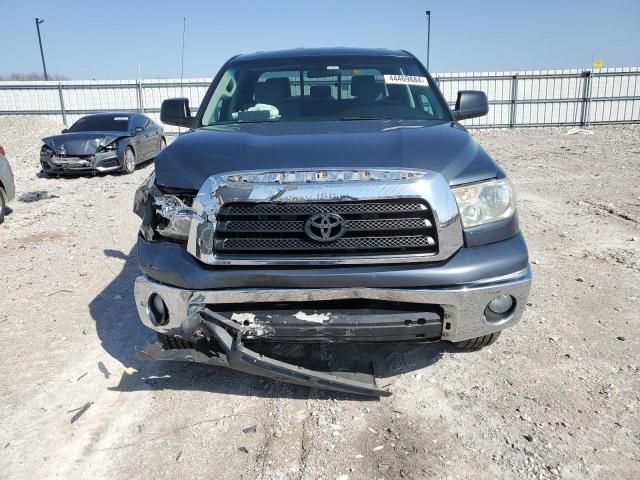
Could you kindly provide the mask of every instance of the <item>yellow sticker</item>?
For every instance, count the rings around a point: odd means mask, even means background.
[[[361,75],[361,69],[354,68],[352,74],[354,76]]]
[[[599,59],[596,59],[592,61],[592,68],[602,68],[604,64],[603,60]]]

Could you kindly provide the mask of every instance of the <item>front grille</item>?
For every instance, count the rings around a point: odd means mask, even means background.
[[[434,216],[428,204],[420,199],[300,203],[226,203],[218,213],[214,245],[217,255],[254,255],[265,254],[280,256],[380,255],[403,254],[437,254],[438,242]],[[305,228],[309,219],[320,214],[338,215],[344,222],[341,237],[331,241],[320,241],[311,237]]]

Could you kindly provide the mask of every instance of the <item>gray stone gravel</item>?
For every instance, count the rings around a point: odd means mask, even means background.
[[[133,191],[154,166],[146,166],[129,175],[53,179],[37,177],[39,138],[60,131],[62,125],[36,117],[0,117],[0,144],[5,146],[17,177],[18,198],[0,231],[0,414],[0,445],[3,478],[161,478],[360,479],[381,478],[640,479],[640,304],[640,242],[631,240],[640,236],[640,126],[595,127],[592,134],[566,135],[567,129],[473,131],[474,136],[502,165],[517,186],[521,226],[528,240],[536,280],[523,323],[505,333],[497,343],[479,352],[457,352],[443,345],[382,346],[351,350],[351,354],[372,358],[380,382],[395,393],[387,399],[369,401],[281,384],[224,370],[192,365],[139,362],[133,349],[151,337],[139,324],[130,288],[138,271],[134,244],[139,221],[131,212]]]

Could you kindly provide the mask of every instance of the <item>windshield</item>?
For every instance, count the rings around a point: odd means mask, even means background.
[[[411,58],[356,56],[338,58],[305,58],[293,64],[291,59],[281,59],[262,62],[239,62],[230,65],[221,77],[206,105],[201,120],[202,127],[227,123],[262,122],[391,119],[426,120],[449,120],[448,112],[422,68]]]
[[[107,131],[114,131],[123,132],[128,131],[129,117],[125,115],[100,115],[98,116],[89,116],[81,118],[68,129],[69,132]]]

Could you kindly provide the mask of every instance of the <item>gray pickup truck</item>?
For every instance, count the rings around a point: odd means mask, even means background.
[[[518,226],[514,189],[504,173],[458,121],[487,114],[487,95],[477,91],[460,91],[452,111],[427,71],[413,55],[404,51],[335,48],[292,50],[233,56],[215,77],[194,117],[185,98],[165,100],[160,111],[163,123],[190,128],[156,157],[155,172],[137,190],[133,210],[143,219],[137,246],[142,275],[135,281],[135,297],[141,321],[158,334],[159,342],[145,346],[139,353],[147,359],[191,361],[223,366],[292,383],[365,395],[387,395],[371,377],[303,366],[305,358],[298,362],[268,354],[272,343],[449,341],[462,348],[477,348],[493,343],[501,331],[519,321],[526,303],[532,278],[526,245]]]

